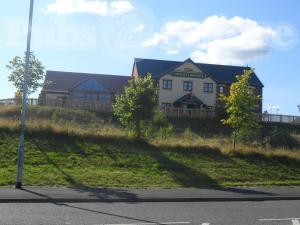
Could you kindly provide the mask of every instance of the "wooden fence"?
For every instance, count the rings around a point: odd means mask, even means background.
[[[67,108],[82,109],[100,111],[112,111],[112,104],[110,103],[102,103],[95,101],[73,100],[69,100],[57,99],[59,100],[53,99],[55,100],[47,99],[27,99],[27,104],[30,105],[42,105],[47,106],[62,107]],[[0,105],[17,105],[22,103],[20,99],[4,99],[0,100]]]
[[[70,99],[71,100],[55,99],[54,100],[48,99],[27,99],[27,105],[39,105],[59,107],[81,109],[100,111],[112,111],[112,103],[102,103],[95,101],[89,101]],[[206,119],[213,118],[215,115],[214,111],[209,109],[194,109],[172,108],[161,108],[162,113],[167,116],[171,117],[184,118],[201,118]],[[21,104],[21,99],[16,99],[13,98],[9,99],[4,99],[0,100],[0,105],[14,105]]]
[[[73,100],[56,100],[28,98],[26,103],[29,105],[40,105],[60,107],[69,108],[82,109],[100,111],[108,111],[108,112],[112,111],[112,103],[102,103],[95,101]],[[192,109],[176,108],[170,107],[172,108],[161,108],[162,113],[168,117],[183,118],[192,118],[211,119],[215,117],[215,111],[212,109],[207,109],[203,108],[199,109]],[[263,122],[274,122],[281,123],[300,124],[300,116],[283,115],[273,114],[265,114],[265,113],[260,116]],[[14,105],[21,104],[21,99],[10,98],[12,99],[0,99],[0,105]]]
[[[38,101],[38,105],[42,105],[60,107],[77,109],[81,109],[97,111],[112,111],[112,104],[110,103],[103,103],[96,101],[77,100],[73,99],[67,100],[51,100],[48,99],[44,100],[40,100]]]
[[[214,110],[210,109],[200,108],[202,109],[193,109],[175,108],[161,108],[162,113],[166,116],[170,117],[183,118],[196,118],[207,119],[211,119],[215,117],[215,113]]]

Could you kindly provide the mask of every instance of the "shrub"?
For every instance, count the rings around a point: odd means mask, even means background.
[[[174,133],[174,126],[171,124],[166,125],[168,126],[160,127],[157,133],[157,137],[160,139],[166,139],[172,137]]]
[[[153,118],[153,122],[154,126],[159,127],[164,127],[169,125],[169,121],[167,117],[159,110],[158,109]]]
[[[113,110],[114,114],[119,120],[127,129],[131,131],[135,138],[140,139],[146,138],[152,130],[153,126],[153,118],[157,111],[157,105],[158,93],[157,86],[152,79],[151,74],[149,74],[145,77],[130,80],[125,88],[125,93],[122,95],[116,98],[116,102],[113,106]]]
[[[278,129],[276,126],[270,133],[268,137],[267,138],[267,143],[273,147],[282,147],[295,148],[299,146],[299,144],[298,142],[287,130],[283,129]]]
[[[182,134],[184,141],[189,141],[193,139],[194,135],[190,127],[186,128]]]
[[[257,129],[242,129],[236,132],[236,139],[241,142],[244,143],[249,144],[253,144],[261,140],[261,131]]]

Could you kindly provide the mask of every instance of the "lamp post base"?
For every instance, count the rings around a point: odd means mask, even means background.
[[[15,188],[18,189],[22,189],[22,182],[17,182]]]

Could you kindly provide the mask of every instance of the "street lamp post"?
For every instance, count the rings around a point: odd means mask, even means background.
[[[26,118],[26,106],[28,87],[29,66],[30,54],[31,54],[30,50],[31,40],[32,22],[33,14],[33,10],[34,0],[30,0],[30,5],[29,20],[28,24],[27,45],[26,53],[25,66],[24,77],[23,86],[22,107],[20,119],[20,125],[21,131],[19,144],[18,151],[18,164],[17,177],[16,188],[21,189],[22,187],[23,162],[24,160],[24,138],[26,126],[25,120]]]

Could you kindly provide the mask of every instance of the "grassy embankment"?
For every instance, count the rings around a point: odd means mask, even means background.
[[[24,171],[24,184],[28,185],[67,186],[94,186],[117,187],[152,188],[203,187],[278,185],[300,185],[300,148],[289,149],[239,145],[238,153],[231,153],[231,141],[228,135],[228,129],[216,123],[193,120],[174,122],[177,130],[173,137],[163,140],[156,137],[144,143],[136,143],[109,114],[44,107],[30,107],[28,113],[28,129],[26,141],[26,151]],[[18,120],[19,110],[15,107],[0,107],[0,186],[14,185],[16,173],[18,136]],[[300,128],[296,128],[294,137],[299,139]],[[188,124],[193,132],[184,129]]]

